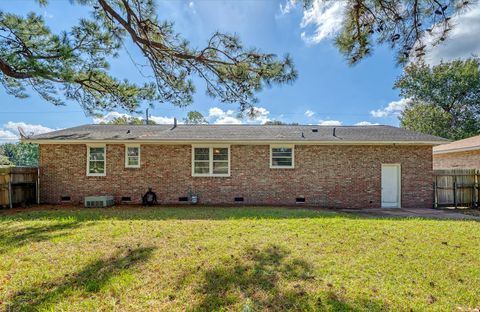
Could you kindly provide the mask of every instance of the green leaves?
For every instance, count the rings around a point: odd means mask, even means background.
[[[185,124],[208,124],[208,122],[204,116],[200,112],[196,111],[191,111],[187,113],[187,117],[185,118],[184,119]]]
[[[34,144],[26,143],[7,143],[0,145],[0,165],[28,166],[37,166],[39,158],[39,152],[38,145]]]
[[[106,110],[119,107],[133,112],[142,101],[154,101],[156,97],[153,85],[149,84],[138,86],[127,81],[121,81],[113,77],[108,73],[109,67],[108,58],[114,55],[120,47],[121,42],[101,25],[89,20],[80,20],[79,24],[70,30],[59,35],[53,34],[45,24],[41,16],[31,13],[25,18],[4,12],[0,16],[0,81],[9,94],[23,98],[27,96],[27,91],[34,91],[48,101],[56,105],[63,105],[66,100],[76,100],[88,114],[93,114],[100,110]]]
[[[60,34],[52,33],[40,15],[32,13],[25,17],[2,12],[0,16],[0,81],[9,94],[23,98],[31,91],[36,92],[46,100],[57,105],[63,105],[67,99],[77,101],[89,115],[116,108],[134,111],[143,103],[170,103],[177,106],[186,106],[192,103],[195,90],[192,80],[193,75],[205,81],[207,93],[223,102],[239,104],[241,112],[250,109],[257,100],[255,94],[267,86],[292,82],[298,76],[289,57],[279,58],[275,55],[262,53],[255,49],[245,49],[237,36],[219,33],[213,34],[203,49],[192,48],[188,41],[175,32],[171,21],[159,21],[154,1],[126,0],[77,0],[76,3],[93,8],[93,19],[81,19],[77,26]],[[132,41],[142,53],[150,66],[149,81],[142,86],[112,76],[109,71],[109,59],[117,56],[127,40]],[[47,1],[41,0],[40,5],[47,5]]]
[[[121,117],[116,117],[109,121],[101,124],[125,125],[141,125],[145,124],[144,120],[140,118],[135,117],[123,116],[119,116]],[[148,120],[148,124],[155,124],[157,123],[152,120]]]
[[[425,54],[427,46],[435,46],[446,39],[453,26],[451,19],[454,14],[468,5],[468,1],[449,0],[440,2],[436,0],[395,1],[391,0],[346,0],[345,4],[344,21],[339,33],[334,40],[340,52],[344,54],[350,64],[354,64],[370,54],[376,45],[385,44],[395,51],[397,63],[406,65],[411,59],[421,60]],[[304,0],[304,4],[308,9],[312,4],[313,0]],[[321,0],[326,3],[330,0]]]
[[[413,104],[403,113],[400,119],[403,127],[453,139],[460,139],[479,134],[480,130],[480,59],[473,58],[466,60],[456,60],[449,63],[442,63],[433,67],[423,64],[411,64],[405,68],[404,73],[395,83],[395,88],[399,89],[402,97],[411,99]]]

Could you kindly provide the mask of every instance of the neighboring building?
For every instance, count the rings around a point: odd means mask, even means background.
[[[294,205],[299,203],[324,207],[432,207],[432,146],[447,142],[443,139],[389,126],[341,126],[233,125],[86,125],[35,136],[25,141],[40,144],[40,194],[42,203],[82,202],[85,196],[113,195],[117,203],[127,202],[138,203],[148,187],[152,187],[162,204],[188,203],[192,195],[198,195],[199,203],[210,204]]]
[[[438,146],[433,148],[434,169],[451,169],[455,168],[462,169],[480,169],[480,135]]]

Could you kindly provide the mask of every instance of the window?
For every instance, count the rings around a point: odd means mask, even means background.
[[[270,148],[270,168],[294,168],[294,145],[271,145]]]
[[[126,145],[125,148],[125,167],[130,168],[140,168],[140,146],[138,145]]]
[[[106,159],[105,155],[106,153],[106,146],[105,145],[101,146],[87,146],[87,176],[106,176],[106,167],[105,169]]]
[[[229,146],[193,146],[192,165],[192,176],[230,176],[230,151]]]

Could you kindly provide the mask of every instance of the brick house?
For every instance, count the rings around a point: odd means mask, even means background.
[[[157,193],[160,204],[188,203],[192,195],[197,195],[201,204],[306,205],[328,207],[432,207],[432,146],[444,143],[445,139],[388,126],[336,126],[226,125],[86,125],[33,136],[25,141],[40,144],[40,197],[42,203],[82,202],[85,196],[113,195],[117,203],[140,203],[142,194],[150,187]]]
[[[480,169],[480,135],[434,147],[433,152],[433,159],[434,169]]]

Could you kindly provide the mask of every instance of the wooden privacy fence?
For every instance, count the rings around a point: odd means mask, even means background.
[[[39,202],[39,196],[38,189],[39,191],[38,168],[30,167],[18,167],[4,168],[0,167],[0,207],[11,207],[21,205],[25,205],[37,203]]]
[[[478,184],[480,181],[480,171],[476,169],[444,169],[440,170],[434,170],[434,183],[435,207],[478,207],[480,197]]]

